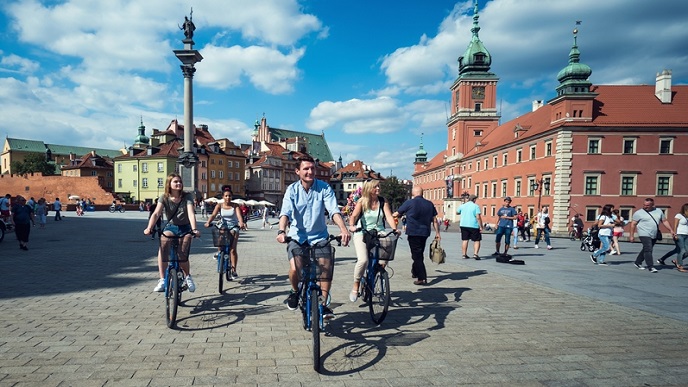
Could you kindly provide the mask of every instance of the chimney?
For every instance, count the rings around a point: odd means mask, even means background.
[[[664,69],[661,73],[657,73],[656,80],[655,96],[664,104],[671,103],[671,74],[672,74],[671,70]]]
[[[543,106],[543,100],[533,100],[532,103],[532,112],[536,111],[537,110]]]

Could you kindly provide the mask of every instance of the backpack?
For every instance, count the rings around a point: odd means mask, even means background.
[[[441,264],[445,262],[446,254],[443,248],[442,248],[438,239],[434,239],[430,245],[430,255],[431,261],[437,264]]]
[[[524,227],[525,225],[525,218],[522,214],[517,216],[517,227],[520,228]]]

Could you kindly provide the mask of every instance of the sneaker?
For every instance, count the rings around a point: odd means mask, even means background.
[[[238,274],[237,274],[236,270],[232,270],[231,273],[231,277],[232,275],[233,279],[237,279],[238,278]]]
[[[641,270],[645,270],[645,268],[640,265],[636,263],[634,263],[634,265],[637,269]]]
[[[615,255],[618,253],[614,250],[613,249],[610,253],[610,255]]]
[[[534,248],[537,249],[540,247],[536,244],[535,246],[534,244]]]
[[[296,310],[298,306],[298,294],[292,290],[287,299],[287,305],[289,310]]]
[[[185,281],[188,288],[189,292],[195,292],[196,288],[196,287],[191,275],[189,275],[191,274],[187,275]]]
[[[548,250],[552,250],[553,249],[552,246],[548,245],[547,248]]]
[[[501,254],[499,252],[495,252],[491,255],[494,256],[498,256]]]
[[[665,263],[665,259],[659,259],[658,258],[657,263],[661,265],[666,265]]]
[[[658,271],[656,268],[652,267],[648,270],[652,273],[657,273]]]
[[[350,293],[350,301],[352,302],[356,302],[358,297],[358,292],[353,290]]]
[[[593,263],[598,263],[597,260],[597,258],[592,254],[591,253],[590,258]]]
[[[156,286],[155,286],[153,291],[156,292],[163,292],[164,290],[165,281],[164,278],[160,278]]]
[[[598,262],[598,265],[603,266],[610,266],[605,262]]]
[[[335,314],[334,313],[328,306],[322,305],[322,311],[323,319],[326,320],[333,319],[335,318]]]

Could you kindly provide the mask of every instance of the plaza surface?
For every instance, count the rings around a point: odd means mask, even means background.
[[[459,236],[454,225],[441,241],[447,252],[447,263],[438,266],[427,261],[430,285],[418,287],[410,279],[411,260],[406,240],[400,240],[392,266],[392,307],[381,327],[372,324],[366,307],[348,300],[355,258],[353,247],[338,247],[332,305],[337,315],[322,338],[322,373],[312,371],[310,334],[301,328],[300,313],[287,310],[285,300],[288,291],[286,249],[275,241],[276,230],[262,230],[258,221],[251,222],[239,241],[239,280],[226,285],[226,292],[219,295],[211,239],[208,230],[192,246],[191,261],[197,292],[185,292],[176,331],[165,327],[163,295],[151,291],[157,280],[156,242],[143,235],[147,213],[116,214],[100,212],[77,218],[70,212],[61,223],[49,219],[46,229],[33,228],[28,251],[20,251],[12,233],[0,244],[3,273],[0,291],[0,386],[223,386],[231,384],[249,386],[384,386],[456,385],[481,386],[688,386],[687,308],[685,304],[688,276],[664,265],[656,275],[632,266],[641,244],[622,244],[624,255],[608,257],[609,267],[594,266],[578,242],[554,238],[554,250],[534,249],[532,243],[521,242],[513,257],[527,261],[523,266],[496,263],[490,255],[494,250],[494,235],[485,235],[480,261],[461,259]],[[655,259],[673,246],[656,246]]]

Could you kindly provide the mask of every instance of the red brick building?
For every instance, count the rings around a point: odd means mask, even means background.
[[[447,149],[428,160],[422,145],[416,156],[414,183],[425,188],[425,197],[435,203],[441,216],[456,220],[455,208],[461,203],[461,195],[476,194],[486,222],[496,223],[495,215],[506,195],[513,198],[513,205],[531,214],[537,212],[538,203],[549,206],[553,219],[552,232],[566,232],[568,219],[575,213],[581,213],[588,224],[594,220],[604,204],[614,204],[627,220],[632,212],[641,208],[644,197],[654,197],[657,205],[672,218],[683,203],[688,202],[688,174],[685,167],[688,163],[688,86],[671,85],[671,72],[667,70],[657,74],[656,85],[594,85],[588,80],[593,70],[581,62],[574,29],[574,42],[569,55],[569,64],[559,72],[555,97],[546,102],[534,101],[533,111],[500,125],[496,102],[498,77],[489,71],[492,59],[478,37],[478,18],[476,9],[473,28],[473,37],[465,53],[459,59],[459,76],[451,87],[452,113],[448,121]]]

